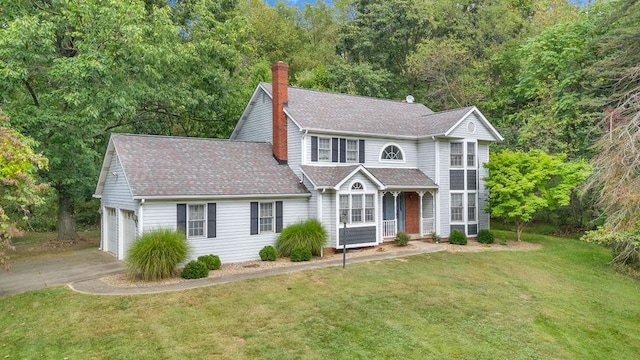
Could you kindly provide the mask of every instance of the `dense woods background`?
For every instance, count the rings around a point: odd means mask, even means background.
[[[400,100],[409,94],[436,111],[473,104],[479,107],[507,139],[500,147],[524,150],[535,148],[554,154],[565,153],[569,159],[590,159],[604,151],[593,148],[595,142],[627,122],[636,114],[640,57],[640,6],[637,0],[598,1],[581,8],[565,0],[335,0],[331,6],[321,0],[297,8],[278,1],[273,8],[261,0],[148,0],[144,1],[116,0],[15,0],[0,7],[0,107],[10,118],[11,127],[38,142],[36,149],[49,158],[49,170],[40,174],[51,187],[45,206],[33,209],[34,215],[21,226],[38,230],[57,229],[59,238],[75,237],[75,221],[87,226],[98,223],[97,200],[91,200],[109,132],[122,132],[228,138],[258,81],[270,81],[270,64],[278,60],[290,63],[290,83],[295,86]],[[600,216],[595,204],[601,191],[585,197],[574,196],[571,206],[538,216],[563,226],[592,227]],[[593,182],[601,190],[603,182]]]

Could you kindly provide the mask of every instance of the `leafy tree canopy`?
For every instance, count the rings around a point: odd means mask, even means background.
[[[11,239],[21,234],[16,225],[17,221],[27,216],[29,206],[42,203],[41,192],[48,186],[39,182],[37,174],[38,170],[46,170],[48,165],[47,159],[33,150],[35,143],[32,139],[24,136],[8,126],[8,119],[0,110],[0,248],[0,265],[8,269],[8,257],[6,253],[6,249],[12,249]]]
[[[572,190],[586,179],[589,173],[589,167],[584,161],[570,162],[565,161],[565,155],[550,155],[540,150],[532,150],[528,152],[505,150],[500,152],[491,154],[490,161],[484,165],[489,171],[489,175],[485,180],[485,185],[489,192],[487,211],[492,215],[515,223],[518,241],[525,226],[539,210],[546,209],[552,210],[562,205],[569,205]]]

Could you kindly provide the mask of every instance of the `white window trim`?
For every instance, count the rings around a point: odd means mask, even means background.
[[[359,163],[360,150],[359,147],[359,139],[355,139],[345,138],[345,162],[348,163]],[[355,159],[353,160],[349,160],[348,157],[349,151],[349,147],[348,145],[350,141],[355,142],[356,146],[355,151]]]
[[[476,191],[467,191],[466,194],[467,195],[464,200],[465,200],[466,204],[465,208],[466,212],[465,213],[467,224],[477,224],[478,222],[478,192]],[[474,214],[475,215],[473,220],[470,220],[468,215],[469,213],[469,202],[468,200],[470,195],[473,195],[475,199]]]
[[[332,142],[333,142],[331,137],[324,137],[318,136],[317,162],[321,162],[325,163],[329,162],[332,162],[332,157],[333,151],[332,146],[333,146]],[[320,154],[321,149],[320,144],[323,139],[329,140],[328,141],[329,145],[328,152],[328,158],[326,159],[321,159]],[[325,150],[327,149],[322,149]]]
[[[466,201],[465,197],[466,193],[465,191],[450,191],[449,198],[449,220],[450,224],[459,225],[466,224],[466,217],[465,213],[466,209]],[[461,195],[462,197],[462,220],[452,220],[452,208],[453,200],[452,202],[453,195]]]
[[[462,140],[458,141],[453,141],[449,142],[449,168],[452,169],[465,169],[466,167],[466,141]],[[452,151],[452,145],[455,144],[460,144],[462,148],[462,153],[460,154],[455,154],[460,156],[461,158],[460,165],[453,165],[452,162],[452,156],[454,155]]]
[[[380,162],[385,163],[406,163],[406,155],[403,149],[399,144],[395,143],[387,143],[382,146],[382,147],[379,153],[379,154],[378,158]],[[383,157],[384,153],[384,151],[390,146],[394,146],[398,148],[402,156],[402,160],[396,159],[387,159]]]
[[[362,190],[354,190],[351,192],[338,194],[337,202],[338,214],[338,221],[342,224],[342,211],[341,204],[340,200],[341,196],[347,196],[348,202],[348,219],[347,223],[356,226],[369,226],[377,223],[376,217],[377,209],[377,198],[375,192],[367,192],[364,188],[364,183]],[[361,210],[361,221],[354,222],[352,217],[353,215],[353,196],[361,196],[362,201],[362,205],[359,209]],[[366,198],[367,194],[373,196],[373,221],[366,221]],[[353,183],[362,182],[358,181],[354,181]]]
[[[208,220],[207,218],[208,214],[207,203],[187,203],[186,220],[186,231],[187,239],[202,239],[207,238],[207,228]],[[190,227],[191,221],[203,221],[203,234],[196,236],[189,236],[190,231]],[[190,217],[191,213],[190,210],[192,206],[203,206],[204,211],[204,215],[202,220],[191,220]]]
[[[258,215],[257,220],[258,234],[267,233],[275,233],[276,210],[276,206],[275,202],[258,202]],[[271,222],[271,230],[262,230],[261,221],[264,218],[269,218],[269,217],[264,217],[263,218],[261,209],[263,204],[271,204],[272,207],[271,210],[272,215],[271,216],[272,221]]]

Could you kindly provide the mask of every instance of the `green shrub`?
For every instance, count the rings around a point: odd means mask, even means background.
[[[204,278],[208,276],[209,269],[206,263],[202,261],[195,261],[193,260],[188,263],[184,267],[181,274],[182,278],[189,279],[195,279]]]
[[[490,244],[494,243],[494,239],[495,239],[493,234],[490,230],[486,229],[480,229],[477,236],[477,240],[479,243],[486,244]]]
[[[310,249],[305,247],[297,247],[292,250],[290,254],[290,258],[292,262],[308,261],[312,258],[312,253]]]
[[[432,231],[429,236],[435,243],[440,243],[441,241],[441,237],[434,231]]]
[[[507,240],[503,238],[504,239],[500,239],[500,245],[506,246],[507,244]]]
[[[467,243],[467,237],[464,232],[458,229],[455,229],[451,231],[449,238],[449,244],[466,245]]]
[[[197,260],[202,262],[206,264],[209,271],[210,270],[215,270],[220,269],[221,265],[221,262],[220,257],[212,254],[207,255],[199,256]]]
[[[277,252],[275,248],[272,246],[265,246],[260,250],[259,255],[262,261],[275,261],[277,256]]]
[[[394,243],[399,246],[406,246],[408,243],[410,239],[410,236],[404,232],[398,232],[394,240]]]
[[[275,248],[277,249],[278,255],[285,257],[289,256],[294,248],[301,247],[310,249],[313,255],[320,255],[322,250],[325,245],[328,236],[326,231],[320,222],[316,219],[311,219],[306,221],[292,224],[283,229],[281,233],[276,240]]]
[[[144,234],[132,244],[128,251],[125,261],[128,273],[132,276],[142,279],[146,281],[153,280],[158,280],[177,275],[176,268],[177,264],[185,260],[187,256],[189,248],[184,234],[175,230],[169,229],[158,229],[144,233]]]

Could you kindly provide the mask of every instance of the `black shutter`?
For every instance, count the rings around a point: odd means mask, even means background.
[[[210,238],[215,238],[216,236],[216,203],[208,203],[207,208],[207,224],[208,222],[207,231],[207,237]]]
[[[340,162],[342,163],[346,162],[346,139],[342,138],[340,140]]]
[[[258,202],[251,202],[251,213],[250,220],[251,222],[250,227],[250,234],[253,235],[258,234]]]
[[[365,163],[365,140],[361,140],[363,139],[359,140],[359,163]]]
[[[332,138],[332,162],[338,162],[338,153],[339,145],[338,147],[339,139],[337,138]]]
[[[177,204],[177,230],[180,231],[186,235],[186,210],[187,212],[186,204]]]
[[[275,225],[275,232],[277,233],[281,232],[281,231],[283,227],[283,202],[281,201],[276,201],[276,215],[275,220],[276,218]]]
[[[311,139],[311,161],[316,162],[318,161],[318,137],[316,136],[312,136]]]

